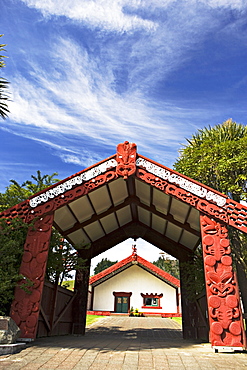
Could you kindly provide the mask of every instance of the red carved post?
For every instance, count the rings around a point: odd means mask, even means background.
[[[15,298],[12,304],[11,311],[11,316],[14,320],[21,330],[21,338],[35,339],[36,335],[43,287],[45,275],[47,258],[48,258],[49,246],[53,220],[53,215],[47,215],[40,218],[29,229],[24,247],[24,252],[20,269],[20,274],[30,280],[33,285],[29,288],[27,292],[20,288],[27,280],[23,279],[17,287],[15,291]]]
[[[126,179],[131,175],[135,173],[136,169],[136,144],[134,143],[130,143],[126,141],[123,143],[118,145],[117,148],[117,157],[116,155],[117,165],[116,170],[117,174],[123,176],[125,180]]]
[[[238,287],[235,275],[232,268],[232,261],[230,245],[228,235],[228,231],[225,225],[212,219],[204,215],[200,216],[202,239],[203,253],[207,295],[210,332],[210,339],[212,346],[237,347],[246,348],[246,341],[240,305],[240,301]]]

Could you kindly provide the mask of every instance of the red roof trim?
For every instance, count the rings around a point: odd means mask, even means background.
[[[142,155],[138,154],[138,158],[142,158],[154,164],[167,170],[172,173],[184,178],[200,186],[201,186],[209,191],[211,191],[227,199],[229,199],[229,197],[227,195],[220,192],[219,191],[191,178],[170,168],[163,165],[149,158]]]
[[[114,272],[115,272],[122,267],[131,262],[132,262],[132,255],[130,255],[130,256],[115,264],[106,269],[95,275],[90,278],[89,283],[92,284],[97,281],[101,279]]]
[[[51,189],[58,186],[75,177],[80,175],[85,172],[88,171],[93,168],[98,166],[103,163],[108,161],[109,160],[114,159],[116,158],[116,154],[113,155],[90,166],[60,181],[30,196],[28,199],[31,199],[41,194],[46,192]]]
[[[130,255],[130,256],[120,261],[99,273],[91,277],[89,281],[90,284],[93,284],[98,281],[108,276],[108,275],[117,273],[119,269],[125,266],[133,261],[140,265],[141,266],[145,267],[149,270],[154,273],[159,277],[165,279],[169,284],[170,282],[173,286],[180,287],[180,280],[172,276],[168,273],[159,268],[150,262],[137,255]]]

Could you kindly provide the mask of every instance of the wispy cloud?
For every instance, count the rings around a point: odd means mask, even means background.
[[[246,0],[182,0],[178,2],[175,0],[113,0],[73,0],[73,2],[69,2],[65,0],[54,1],[46,0],[20,0],[30,7],[40,10],[44,17],[57,16],[64,16],[72,20],[79,22],[83,22],[89,26],[96,28],[97,27],[111,31],[126,32],[135,29],[155,30],[157,23],[152,18],[153,12],[160,12],[163,17],[162,11],[172,8],[182,7],[186,6],[190,10],[201,5],[215,9],[218,8],[245,9],[246,5]]]
[[[99,27],[104,30],[122,32],[130,31],[134,29],[151,30],[156,28],[155,22],[141,18],[141,16],[137,14],[129,14],[124,9],[125,7],[138,5],[140,8],[141,4],[140,1],[122,0],[97,0],[99,1],[86,0],[82,1],[78,0],[74,0],[72,3],[68,1],[32,0],[21,0],[28,6],[40,10],[45,17],[50,17],[51,15],[60,16],[64,16],[74,21],[82,22],[86,25],[94,28]]]
[[[11,80],[12,98],[10,105],[10,120],[7,124],[16,134],[31,138],[53,148],[55,153],[65,162],[78,164],[86,161],[77,153],[78,138],[94,147],[98,145],[110,148],[123,140],[135,141],[147,152],[152,148],[154,157],[158,158],[161,151],[173,152],[191,131],[192,124],[212,115],[213,107],[209,110],[201,105],[197,107],[166,98],[165,92],[159,97],[159,84],[165,85],[171,74],[185,64],[193,55],[208,34],[220,31],[224,20],[220,13],[211,11],[212,7],[234,7],[242,10],[246,1],[229,1],[183,0],[179,2],[168,0],[133,1],[125,0],[74,1],[22,0],[27,6],[40,10],[45,18],[64,16],[79,26],[95,27],[92,44],[86,45],[65,32],[55,35],[48,35],[46,47],[46,64],[37,54],[34,44],[30,43],[30,53],[25,65],[25,74],[17,72]],[[87,163],[94,159],[93,149],[83,153]],[[65,147],[61,144],[65,135],[67,139]]]
[[[29,64],[31,79],[27,80],[22,76],[17,76],[11,84],[13,100],[10,105],[11,115],[10,125],[15,122],[15,132],[42,142],[56,149],[56,141],[63,138],[59,135],[66,135],[71,138],[79,137],[110,146],[115,146],[119,139],[141,142],[143,147],[147,147],[152,143],[163,146],[170,146],[181,141],[182,137],[179,123],[182,117],[191,116],[192,112],[175,106],[171,103],[163,103],[161,108],[139,91],[119,94],[111,88],[114,78],[110,69],[104,73],[96,68],[97,61],[90,58],[88,54],[70,39],[60,39],[53,49],[53,59],[56,55],[56,62],[49,72],[36,63]],[[60,144],[58,152],[64,161],[73,161],[73,152],[76,150],[72,142],[66,144],[72,153],[68,155],[64,153],[67,149]],[[52,132],[54,137],[47,140],[43,140],[44,134],[52,136]],[[73,163],[79,162],[77,156]],[[36,126],[40,130],[33,130]],[[163,134],[157,136],[159,132]]]
[[[199,0],[203,3],[213,8],[219,8],[219,7],[235,9],[243,9],[245,8],[247,4],[246,0]]]

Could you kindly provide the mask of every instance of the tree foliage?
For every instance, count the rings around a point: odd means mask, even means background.
[[[53,227],[50,243],[49,255],[48,258],[46,272],[46,278],[53,283],[57,284],[62,285],[63,281],[73,278],[72,271],[78,269],[83,269],[85,265],[85,260],[78,256],[77,252],[68,241],[61,237],[61,235]]]
[[[234,122],[230,119],[220,124],[200,130],[190,139],[186,139],[188,144],[179,151],[180,155],[174,166],[175,170],[188,176],[229,196],[234,200],[239,201],[246,198],[247,192],[246,186],[247,174],[247,158],[246,154],[247,148],[247,126]]]
[[[17,281],[24,277],[19,274],[19,270],[28,226],[21,220],[15,219],[9,224],[2,220],[0,226],[0,314],[8,314],[13,297],[13,290]],[[85,262],[82,258],[78,257],[77,253],[71,245],[65,240],[61,236],[57,230],[53,228],[51,237],[49,253],[47,264],[46,277],[51,282],[62,284],[63,279],[71,277],[71,271],[77,268],[83,268]],[[32,195],[59,181],[56,177],[57,173],[50,175],[42,175],[38,170],[36,175],[31,176],[33,181],[28,180],[21,184],[14,180],[9,181],[11,184],[7,187],[5,193],[0,193],[0,212],[23,201]],[[29,279],[25,279],[27,284]]]
[[[97,274],[102,271],[118,262],[119,261],[111,261],[106,258],[103,258],[96,266],[94,270],[94,274]]]
[[[180,151],[180,155],[174,166],[175,170],[217,190],[223,193],[238,202],[246,200],[247,194],[247,158],[246,154],[247,150],[247,126],[235,122],[231,119],[226,121],[213,127],[210,126],[200,130],[189,139],[187,139],[187,144]],[[233,252],[235,259],[235,265],[238,271],[239,283],[245,310],[247,313],[247,292],[246,288],[247,280],[247,253],[246,249],[247,241],[247,236],[236,229],[229,228],[229,235]]]
[[[183,280],[185,281],[187,297],[191,302],[195,302],[200,295],[205,291],[204,264],[203,266],[202,249],[200,245],[196,250],[192,256],[191,260],[188,262],[182,262],[181,267],[183,276]]]
[[[9,100],[7,93],[6,95],[6,90],[8,87],[8,81],[2,77],[0,77],[0,115],[3,119],[7,118],[7,116],[9,112],[7,102],[8,98]],[[0,68],[2,68],[5,66],[4,59],[6,56],[0,54]],[[4,44],[0,44],[0,53],[4,52],[5,51],[4,47],[7,46]],[[1,38],[4,35],[0,35]]]
[[[10,307],[12,301],[14,296],[14,288],[16,284],[22,277],[19,273],[19,269],[22,257],[23,251],[23,245],[26,237],[27,229],[27,225],[23,221],[18,219],[13,219],[11,224],[7,224],[4,219],[0,221],[0,289],[0,315],[8,314]]]
[[[41,171],[38,170],[36,175],[32,175],[31,177],[33,181],[28,180],[20,184],[15,180],[10,180],[10,185],[6,189],[5,193],[0,193],[0,212],[1,212],[25,200],[36,193],[54,184],[59,181],[56,177],[58,175],[56,172],[51,175],[43,175],[42,177]]]
[[[153,264],[178,279],[180,278],[179,267],[179,261],[177,260],[169,259],[161,257],[159,257],[158,260],[154,261]]]

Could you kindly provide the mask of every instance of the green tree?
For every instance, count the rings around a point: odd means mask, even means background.
[[[7,118],[7,115],[9,112],[7,103],[8,97],[7,93],[6,95],[6,90],[8,87],[8,81],[5,79],[1,77],[0,78],[0,115],[3,119]],[[7,57],[0,54],[0,68],[2,68],[5,66],[4,59]],[[4,47],[7,46],[4,44],[0,44],[0,53],[4,52],[5,51]],[[0,35],[1,38],[4,35]]]
[[[201,244],[195,251],[191,257],[191,260],[188,262],[182,262],[181,265],[183,275],[183,279],[185,282],[186,288],[186,292],[188,299],[192,302],[196,302],[200,296],[205,294],[205,284],[204,269]]]
[[[178,260],[169,259],[167,258],[159,257],[158,260],[153,262],[153,264],[178,279],[180,278],[179,268],[179,264]]]
[[[51,175],[44,175],[42,176],[40,171],[38,170],[36,175],[32,175],[31,177],[35,182],[28,180],[20,184],[15,180],[10,180],[10,185],[6,189],[5,193],[0,193],[0,212],[1,212],[25,200],[36,193],[54,184],[59,181],[56,177],[58,175],[56,172]]]
[[[17,281],[23,278],[19,273],[19,269],[23,252],[23,248],[25,241],[28,226],[21,220],[15,219],[11,221],[11,224],[6,223],[6,220],[2,219],[0,226],[0,314],[8,314],[13,297],[13,290]],[[52,282],[62,284],[63,279],[71,277],[71,271],[77,268],[82,268],[85,261],[78,257],[77,253],[71,245],[65,240],[61,236],[57,230],[53,228],[51,237],[49,255],[47,265],[46,278]],[[37,192],[44,189],[58,181],[55,177],[57,173],[42,176],[40,171],[37,171],[37,175],[31,176],[34,181],[28,180],[21,184],[14,180],[9,181],[11,184],[7,187],[5,193],[0,193],[0,212],[23,201]]]
[[[102,271],[118,262],[119,261],[111,261],[106,258],[103,258],[96,266],[94,270],[94,274],[97,274]]]
[[[17,282],[24,277],[19,274],[19,269],[23,252],[23,245],[27,231],[27,225],[20,220],[14,219],[11,224],[7,224],[4,219],[0,221],[0,289],[0,315],[7,315],[9,312],[11,303],[13,299],[14,295],[14,288]]]
[[[234,122],[230,119],[221,124],[200,130],[190,139],[186,139],[188,143],[179,151],[180,155],[174,166],[175,170],[188,176],[225,194],[229,196],[237,202],[246,198],[247,192],[246,186],[247,174],[247,158],[246,154],[247,144],[247,126]]]
[[[187,139],[187,144],[180,151],[180,155],[174,166],[175,170],[217,190],[227,195],[231,198],[238,202],[246,200],[247,192],[246,183],[247,185],[247,126],[235,122],[230,119],[220,124],[199,130],[191,139]],[[246,313],[247,311],[247,258],[246,243],[247,239],[246,235],[233,228],[229,228],[229,235],[231,242],[235,265],[237,270],[243,305]]]
[[[73,277],[72,272],[77,269],[82,269],[85,265],[85,260],[78,256],[78,252],[74,248],[68,241],[61,237],[62,236],[54,228],[53,230],[50,243],[49,255],[47,263],[46,274],[46,278],[53,283],[65,286],[62,281],[70,279]],[[82,247],[87,249],[87,246]]]

